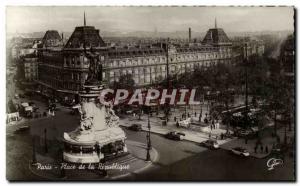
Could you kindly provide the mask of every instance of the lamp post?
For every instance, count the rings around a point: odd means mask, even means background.
[[[65,170],[63,166],[61,166],[60,172],[60,176],[61,178],[65,178],[66,176]],[[63,148],[60,149],[61,153],[61,165],[65,164],[64,163],[64,154],[63,156],[64,151]]]
[[[48,153],[47,140],[47,129],[44,129],[44,143],[45,153]]]
[[[37,163],[36,154],[35,138],[35,136],[32,137],[33,149],[32,147],[33,151],[32,154],[33,152],[32,157],[32,163],[30,164],[35,165]]]
[[[147,139],[147,152],[146,161],[151,161],[150,153],[151,147],[151,139],[150,132],[151,128],[150,123],[150,117],[148,112],[148,124]]]
[[[246,88],[245,93],[245,104],[246,108],[245,117],[245,124],[247,128],[248,124],[248,52],[247,54],[248,50],[247,52],[248,48],[247,43],[245,43],[245,56],[244,60],[245,64],[245,90]]]

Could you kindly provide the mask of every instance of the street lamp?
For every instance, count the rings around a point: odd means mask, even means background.
[[[33,151],[32,154],[33,152],[32,157],[32,163],[30,164],[35,165],[37,163],[36,152],[35,140],[35,136],[32,137],[33,149],[32,147]]]
[[[61,178],[65,178],[66,177],[66,173],[64,168],[62,165],[60,171],[60,176]],[[60,149],[61,153],[61,166],[64,162],[64,157],[63,152],[64,152],[63,148]]]
[[[245,104],[246,108],[245,117],[245,124],[247,128],[248,126],[248,53],[247,49],[248,51],[247,41],[245,44],[245,56],[244,60],[245,64],[245,90],[246,88],[245,93]]]
[[[47,130],[45,127],[44,132],[44,143],[45,153],[48,153],[47,138]]]
[[[150,132],[151,128],[150,124],[150,120],[149,111],[148,113],[148,124],[147,139],[147,152],[146,161],[151,161],[150,153],[151,147],[151,139]]]

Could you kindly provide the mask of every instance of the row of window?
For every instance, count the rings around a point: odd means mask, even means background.
[[[113,60],[108,63],[108,66],[111,67],[124,67],[129,66],[146,65],[152,64],[165,63],[166,61],[166,57],[162,56],[154,56],[152,57],[144,57],[134,58],[130,58],[119,60]]]
[[[119,67],[138,66],[156,64],[162,63],[166,63],[166,57],[158,56],[156,57],[143,57],[135,59],[133,58],[129,58],[121,60],[114,60],[109,62],[108,66],[114,68]],[[170,58],[170,62],[178,62],[189,61],[205,59],[209,59],[226,58],[230,58],[232,54],[226,53],[220,53],[222,54],[214,53],[200,53],[196,54],[176,54],[171,56]]]
[[[166,66],[151,66],[149,67],[129,68],[125,69],[111,70],[109,72],[109,81],[111,82],[115,81],[119,81],[120,76],[128,74],[132,74],[133,80],[134,78],[135,83],[141,84],[146,83],[150,83],[151,79],[153,81],[157,81],[160,77],[165,77],[166,73]],[[170,73],[183,73],[191,71],[193,71],[197,68],[205,68],[216,65],[220,62],[221,63],[225,63],[229,64],[231,62],[228,60],[217,60],[213,61],[210,61],[191,63],[182,64],[170,65]]]
[[[134,79],[135,84],[149,84],[149,83],[161,81],[162,79],[166,78],[166,72],[161,72],[163,73],[154,74],[150,74],[135,76],[133,76],[133,81]],[[111,83],[115,81],[117,81],[117,83],[120,79],[120,77],[116,77],[118,76],[112,78],[111,77],[109,81],[111,82]]]
[[[83,67],[88,68],[89,62],[87,58],[83,56],[72,56],[68,57],[65,57],[64,60],[64,67],[82,67],[83,64]]]
[[[152,73],[157,72],[157,73],[161,72],[165,72],[166,70],[166,66],[151,66],[153,67],[142,68],[144,67],[130,69],[129,67],[129,69],[117,70],[113,70],[109,71],[109,76],[112,77],[124,75],[129,74],[133,74],[138,76],[139,75],[147,73]]]

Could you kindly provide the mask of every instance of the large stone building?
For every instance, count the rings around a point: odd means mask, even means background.
[[[84,26],[76,27],[68,41],[64,44],[61,37],[57,31],[47,31],[43,39],[39,49],[39,78],[38,82],[42,93],[49,96],[53,95],[66,99],[74,99],[74,97],[87,81],[93,80],[94,81],[104,82],[109,85],[120,80],[124,75],[131,74],[136,86],[143,86],[162,81],[167,75],[168,71],[170,75],[181,74],[194,71],[197,68],[206,68],[219,64],[217,63],[231,64],[232,60],[232,44],[223,29],[217,27],[210,29],[201,43],[197,43],[179,44],[166,41],[148,45],[129,46],[120,48],[120,47],[107,46],[101,37],[99,31],[92,26],[87,26],[84,22]]]

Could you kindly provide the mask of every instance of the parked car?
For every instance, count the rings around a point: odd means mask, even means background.
[[[172,131],[166,134],[165,135],[166,138],[174,140],[182,140],[184,138],[185,134],[181,132]]]
[[[16,133],[25,132],[29,130],[30,128],[30,126],[24,125],[26,126],[22,126],[15,130]]]
[[[240,156],[246,157],[250,156],[250,154],[245,148],[239,147],[234,147],[236,148],[232,148],[231,151],[232,153]]]
[[[141,124],[133,124],[127,128],[130,130],[135,131],[141,131],[142,129],[142,128]]]
[[[216,140],[212,140],[210,139],[205,141],[199,144],[201,144],[201,145],[211,149],[218,149],[219,147],[219,145],[217,141]]]

